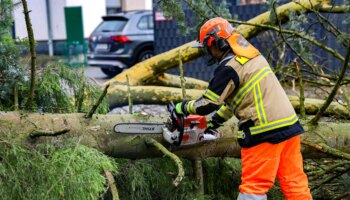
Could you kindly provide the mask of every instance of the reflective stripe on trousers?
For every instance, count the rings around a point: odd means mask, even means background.
[[[237,199],[238,200],[267,200],[267,195],[262,195],[252,194],[248,194],[240,193]]]

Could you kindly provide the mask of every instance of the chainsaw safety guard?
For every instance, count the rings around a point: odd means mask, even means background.
[[[283,194],[287,200],[308,200],[312,199],[308,185],[308,181],[303,169],[303,162],[300,150],[300,134],[282,142],[277,144],[265,142],[250,148],[241,148],[242,166],[242,181],[239,189],[240,191],[239,200],[267,199],[263,197],[273,185],[276,177],[277,177],[280,183],[280,187]]]

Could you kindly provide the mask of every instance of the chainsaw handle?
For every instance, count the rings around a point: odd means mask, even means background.
[[[175,146],[179,146],[181,143],[183,138],[184,130],[184,115],[182,114],[177,114],[175,110],[175,106],[173,102],[169,102],[171,103],[167,105],[168,112],[169,111],[172,122],[172,124],[176,126],[176,128],[179,132],[179,140],[173,143]]]
[[[183,138],[184,130],[184,115],[180,114],[182,115],[177,115],[180,121],[180,123],[178,125],[179,136],[179,140],[173,143],[174,145],[179,146],[180,146],[181,143]]]

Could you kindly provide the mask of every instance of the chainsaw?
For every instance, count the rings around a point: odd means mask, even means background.
[[[114,132],[120,134],[162,134],[165,141],[173,145],[177,146],[181,146],[192,145],[200,142],[206,140],[212,140],[217,139],[219,135],[220,135],[218,131],[214,130],[209,133],[204,133],[207,128],[207,121],[205,116],[193,115],[189,115],[186,117],[183,115],[175,113],[175,105],[171,102],[167,107],[167,109],[170,114],[166,122],[164,123],[119,123],[114,126]]]

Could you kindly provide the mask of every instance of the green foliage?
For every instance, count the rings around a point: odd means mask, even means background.
[[[80,112],[88,112],[92,106],[98,99],[102,91],[97,85],[91,82],[87,82],[81,83],[83,79],[81,73],[70,69],[58,62],[48,65],[47,64],[50,60],[44,56],[44,65],[37,65],[36,83],[35,90],[35,97],[36,109],[46,112],[55,112],[59,113],[76,112],[78,98],[82,97],[81,107]],[[28,39],[17,40],[18,44],[11,38],[10,30],[13,20],[11,14],[11,10],[13,5],[11,0],[2,0],[0,3],[0,110],[9,111],[14,109],[14,96],[17,95],[19,100],[19,107],[26,110],[25,106],[28,99],[29,87],[30,84],[28,66],[24,63],[20,63],[20,56],[21,48],[28,45]],[[110,110],[107,103],[104,99],[96,111],[96,113],[106,113]],[[37,56],[37,63],[41,62],[43,56]],[[18,94],[15,94],[15,87],[18,90]],[[84,90],[80,89],[84,86]]]
[[[81,111],[87,113],[94,103],[96,103],[102,91],[99,86],[93,83],[86,82],[82,83],[85,79],[79,71],[73,70],[67,67],[62,63],[57,62],[49,65],[45,68],[40,70],[39,76],[37,76],[36,99],[36,103],[41,111],[47,112],[62,113],[76,112],[78,108],[76,108],[79,97],[83,96],[82,108]],[[107,101],[104,99],[96,111],[96,113],[107,113],[109,109]],[[26,96],[28,88],[23,88],[21,96]],[[25,105],[27,99],[23,99],[21,105]],[[84,90],[81,90],[81,87],[84,87]]]
[[[197,32],[202,24],[209,19],[215,17],[231,18],[232,17],[229,10],[227,6],[226,0],[221,1],[221,3],[217,4],[212,0],[197,1],[195,0],[183,0],[179,1],[175,0],[162,0],[157,3],[167,18],[171,17],[175,17],[181,33],[184,34],[192,34],[197,36]],[[184,10],[184,5],[186,5],[195,13],[195,17],[190,19],[186,18]]]
[[[207,193],[211,195],[215,199],[220,200],[231,199],[239,194],[238,189],[240,183],[241,169],[241,163],[239,159],[226,158],[220,159],[222,158],[209,158],[204,161],[204,171],[206,184],[206,189]]]
[[[119,174],[117,177],[117,185],[121,200],[122,199],[127,199],[134,200],[138,199],[147,200],[155,199],[178,200],[182,199],[217,200],[233,199],[239,194],[238,187],[240,183],[241,169],[241,163],[239,159],[231,158],[209,158],[203,161],[205,191],[205,195],[199,195],[196,193],[197,187],[195,180],[191,161],[186,160],[182,160],[184,165],[185,172],[185,176],[183,180],[177,188],[172,185],[172,182],[177,174],[177,168],[173,161],[167,158],[158,158],[154,159],[148,159],[132,161],[130,160],[119,160]],[[269,198],[274,199],[281,199],[281,195],[275,187],[269,194]]]
[[[164,1],[159,1],[159,5],[162,9],[166,18],[176,17],[178,22],[178,24],[181,30],[181,33],[185,33],[187,32],[185,20],[186,20],[184,11],[183,10],[180,4],[175,0],[162,0]]]
[[[178,187],[173,187],[172,182],[177,174],[177,168],[174,162],[167,158],[158,158],[156,159],[148,159],[132,161],[129,160],[120,165],[119,174],[117,178],[117,186],[119,189],[120,198],[125,199],[136,200],[140,199],[144,200],[159,199],[176,200],[185,199],[183,200],[192,199],[208,199],[208,196],[198,195],[196,193],[196,184],[193,178],[193,174],[190,161],[183,160],[186,175]]]
[[[12,1],[13,0],[1,0],[0,3],[0,35],[5,35],[10,33],[9,29],[11,26],[13,22],[13,20],[11,16],[11,11],[13,6]]]
[[[11,107],[13,103],[13,98],[8,98],[13,96],[13,92],[15,85],[19,83],[24,82],[26,78],[26,74],[23,68],[19,65],[18,61],[20,49],[15,42],[11,37],[10,33],[10,29],[13,21],[11,14],[12,6],[12,0],[2,0],[0,3],[0,109],[3,109]]]
[[[115,163],[112,160],[96,150],[86,147],[75,142],[63,145],[42,145],[34,147],[8,142],[7,137],[1,136],[0,157],[0,198],[5,200],[8,199],[69,199],[96,199],[106,191],[106,181],[102,171],[107,170],[115,173],[117,168]]]
[[[65,64],[61,63],[56,60],[50,60],[46,57],[44,57],[43,65],[38,67],[36,78],[35,102],[38,109],[44,112],[65,113],[77,112],[77,108],[78,100],[81,99],[81,112],[88,112],[94,103],[96,103],[102,91],[100,87],[93,82],[87,82],[82,76],[81,72],[76,69],[68,68]],[[29,87],[28,75],[24,76],[26,73],[17,63],[9,70],[0,72],[0,76],[14,77],[15,76],[20,78],[8,78],[4,79],[3,85],[0,86],[0,106],[1,104],[0,110],[13,110],[13,98],[14,94],[13,91],[16,83],[19,90],[19,94],[18,92],[20,108],[25,109]],[[96,113],[106,113],[110,110],[107,101],[104,99],[96,111]],[[3,65],[10,69],[11,65],[7,63]],[[6,59],[7,58],[0,55],[0,63],[2,58]],[[12,74],[6,72],[14,72]],[[85,90],[81,90],[83,86]],[[38,60],[40,61],[40,56]]]

